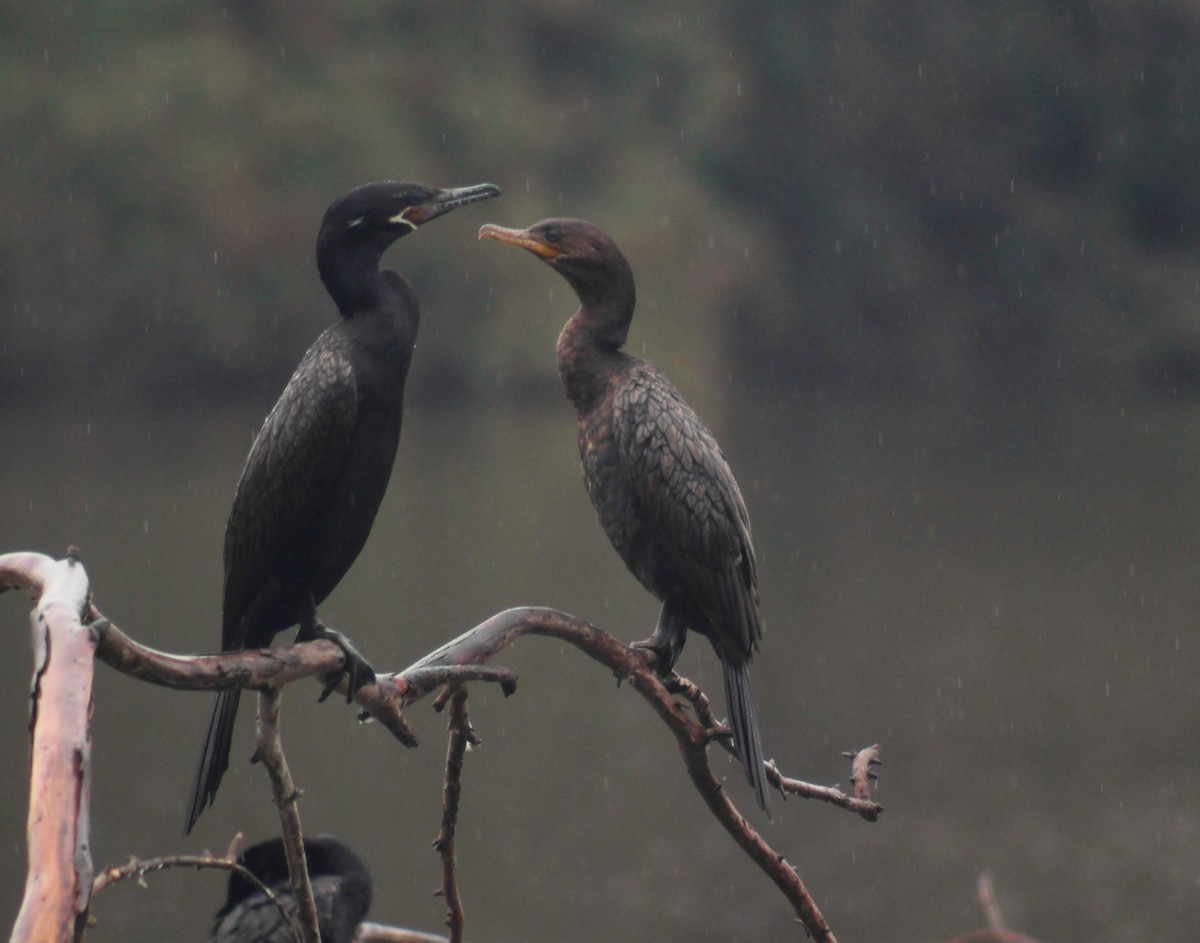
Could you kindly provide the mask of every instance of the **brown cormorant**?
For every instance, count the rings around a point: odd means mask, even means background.
[[[381,182],[358,187],[331,204],[324,217],[315,248],[320,277],[342,316],[308,349],[249,450],[225,531],[222,652],[267,647],[277,633],[299,623],[297,642],[329,637],[344,648],[351,692],[374,679],[373,671],[345,638],[319,622],[316,609],[340,582],[364,545],[385,492],[396,453],[401,428],[403,392],[419,322],[419,304],[413,289],[397,272],[379,270],[381,257],[391,244],[423,224],[465,204],[500,195],[490,183],[448,191],[405,182]],[[212,802],[226,768],[240,691],[234,687],[217,694],[187,815],[188,833],[205,807]]]
[[[657,366],[622,351],[634,311],[635,290],[631,267],[612,239],[596,226],[580,220],[550,219],[522,231],[485,224],[479,235],[529,250],[565,278],[579,297],[580,308],[567,322],[557,341],[558,370],[579,422],[579,444],[586,487],[606,534],[629,569],[663,604],[654,634],[642,644],[659,654],[658,671],[665,676],[671,671],[690,629],[708,637],[721,661],[734,742],[761,809],[771,812],[748,666],[763,633],[757,595],[756,566],[747,511],[736,481],[713,435]]]
[[[330,835],[304,839],[305,851],[322,943],[352,943],[358,926],[366,916],[372,900],[373,882],[370,872],[355,852],[342,842]],[[215,917],[210,943],[294,943],[291,927],[278,908],[259,888],[238,871],[231,871],[225,904]],[[297,912],[281,838],[276,838],[251,846],[237,860],[272,891],[281,907],[294,918]]]

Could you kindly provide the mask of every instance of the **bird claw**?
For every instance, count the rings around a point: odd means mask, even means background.
[[[656,634],[646,639],[630,643],[630,647],[636,650],[649,652],[655,656],[657,662],[652,668],[660,678],[667,678],[672,672],[678,653],[669,641],[665,641]]]
[[[376,677],[374,669],[343,634],[320,624],[317,630],[316,637],[324,638],[334,642],[344,651],[345,662],[342,668],[326,678],[324,688],[317,702],[324,702],[337,688],[344,676],[348,680],[347,703],[352,702],[354,695],[361,687],[375,683]]]
[[[669,694],[676,695],[685,691],[687,687],[682,678],[672,670],[672,671],[662,677],[661,679],[665,688]]]

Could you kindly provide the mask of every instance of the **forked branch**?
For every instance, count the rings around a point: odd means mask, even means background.
[[[402,743],[413,747],[418,741],[400,710],[446,684],[454,718],[447,772],[447,813],[438,842],[450,880],[444,883],[452,939],[461,939],[462,914],[453,879],[453,814],[450,807],[451,785],[457,793],[458,773],[451,769],[455,750],[463,749],[470,736],[461,684],[470,680],[494,681],[510,694],[517,682],[512,672],[485,664],[524,634],[545,635],[568,642],[630,684],[673,732],[690,778],[713,814],[750,858],[780,889],[809,934],[820,943],[834,943],[835,937],[795,869],[765,842],[735,807],[709,765],[706,747],[714,741],[729,743],[729,730],[716,722],[701,691],[678,677],[666,683],[655,674],[652,654],[627,645],[582,620],[553,609],[528,607],[502,611],[398,673],[379,676],[376,684],[363,687],[354,696],[363,713],[381,721]],[[76,560],[64,564],[75,569],[73,606],[76,625],[84,614],[92,631],[76,634],[93,642],[96,656],[127,674],[170,687],[214,689],[239,686],[266,692],[259,702],[268,727],[278,722],[278,694],[283,685],[301,677],[332,674],[341,667],[344,655],[332,642],[318,641],[266,650],[203,656],[174,656],[139,645],[106,620],[87,600],[86,578]],[[786,779],[769,763],[770,779],[781,791],[825,799],[874,821],[882,807],[869,800],[871,767],[879,762],[877,746],[854,755],[855,797]],[[19,553],[0,557],[0,589],[22,584],[39,595],[60,572],[52,559]],[[282,813],[295,808],[296,789],[272,759],[272,778]],[[265,731],[260,740],[260,757],[267,760],[278,735]],[[14,936],[14,940],[69,939],[69,935]],[[86,891],[83,900],[66,912],[86,914]],[[298,820],[291,827],[302,859]],[[315,912],[311,924],[306,913],[301,922],[315,928]],[[78,861],[90,868],[85,850]],[[81,711],[83,731],[86,735],[86,711]],[[681,691],[692,711],[675,695]],[[31,840],[31,865],[36,850]],[[82,813],[86,817],[86,789]]]
[[[609,669],[641,694],[674,734],[690,778],[716,818],[752,860],[768,875],[788,900],[809,934],[822,943],[834,943],[835,937],[795,869],[773,850],[733,805],[708,763],[707,745],[722,732],[691,716],[650,667],[650,655],[627,645],[582,620],[553,609],[528,607],[510,609],[495,615],[422,659],[414,667],[478,664],[488,660],[526,634],[546,635],[568,642]]]

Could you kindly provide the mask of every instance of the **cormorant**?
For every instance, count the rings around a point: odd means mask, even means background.
[[[365,864],[347,845],[328,835],[303,840],[318,917],[322,943],[352,943],[357,928],[367,914],[372,900],[373,879]],[[289,924],[263,892],[238,871],[230,871],[226,903],[216,915],[210,943],[293,943],[294,938]],[[269,888],[285,911],[295,917],[296,908],[281,838],[275,838],[247,848],[237,860]]]
[[[691,629],[707,637],[721,660],[733,739],[761,809],[772,814],[748,669],[763,632],[757,596],[757,575],[748,514],[737,483],[713,435],[657,366],[622,351],[634,311],[635,289],[631,267],[612,239],[595,225],[579,220],[550,218],[522,231],[486,224],[478,235],[527,249],[564,277],[578,295],[580,307],[565,325],[557,341],[558,371],[579,422],[579,443],[585,483],[604,530],[632,574],[664,604],[652,636],[638,645],[656,651],[660,675],[669,675]]]
[[[421,225],[462,205],[500,195],[491,183],[446,191],[409,182],[380,182],[358,187],[333,203],[325,214],[315,246],[319,273],[341,316],[308,350],[263,425],[249,453],[236,492],[225,532],[222,652],[268,647],[276,634],[298,623],[297,642],[329,637],[344,648],[351,692],[374,680],[373,670],[344,637],[321,624],[316,609],[345,575],[365,543],[388,484],[401,430],[403,392],[419,322],[419,303],[412,288],[399,273],[379,270],[380,259],[389,246]],[[227,763],[241,689],[231,688],[217,694],[187,814],[186,833],[214,798]]]

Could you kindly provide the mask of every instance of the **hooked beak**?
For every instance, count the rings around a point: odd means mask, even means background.
[[[430,201],[406,209],[393,221],[406,223],[414,228],[466,204],[501,196],[501,190],[490,182],[477,185],[439,191]]]
[[[553,260],[562,254],[563,250],[559,247],[548,243],[536,236],[531,234],[529,230],[519,230],[509,229],[491,224],[486,224],[479,230],[478,239],[489,239],[526,249],[540,258],[547,261]]]

